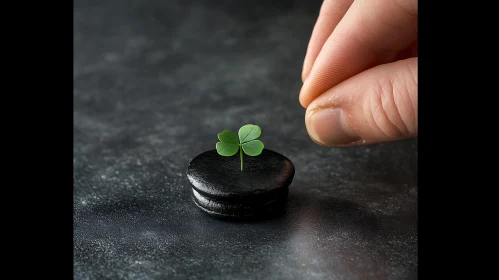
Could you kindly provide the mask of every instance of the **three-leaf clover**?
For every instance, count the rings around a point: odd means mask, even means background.
[[[256,156],[260,155],[264,148],[263,142],[257,139],[261,134],[261,130],[259,126],[251,124],[247,124],[240,128],[237,135],[233,132],[229,130],[225,130],[218,134],[218,139],[221,141],[216,143],[216,149],[218,153],[222,156],[233,156],[239,151],[240,153],[241,171],[243,170],[243,150],[246,155],[251,156]]]

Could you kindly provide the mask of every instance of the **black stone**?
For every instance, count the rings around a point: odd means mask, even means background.
[[[288,188],[292,181],[295,173],[294,165],[287,157],[265,148],[260,155],[255,157],[243,155],[243,170],[240,169],[240,158],[239,153],[231,157],[220,156],[215,149],[203,153],[194,158],[189,165],[187,172],[187,176],[192,185],[192,196],[195,204],[206,213],[217,217],[237,219],[248,219],[259,218],[264,216],[268,217],[283,212],[288,196]]]

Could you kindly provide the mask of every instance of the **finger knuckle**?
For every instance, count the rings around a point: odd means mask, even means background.
[[[404,138],[409,137],[415,134],[415,111],[409,93],[409,87],[404,83],[389,78],[375,81],[364,106],[364,113],[372,129],[376,130],[391,138]]]

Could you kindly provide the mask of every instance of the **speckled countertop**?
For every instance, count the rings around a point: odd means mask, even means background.
[[[417,139],[354,148],[332,149],[318,146],[308,138],[304,124],[304,110],[298,103],[301,67],[309,36],[316,18],[319,1],[90,1],[76,0],[74,14],[74,245],[74,263],[75,279],[417,279]],[[284,216],[265,222],[241,223],[224,222],[207,217],[193,205],[185,172],[190,160],[201,152],[214,148],[217,133],[225,129],[236,130],[245,123],[254,123],[263,127],[261,139],[268,148],[279,152],[292,160],[296,168],[295,178],[291,186],[288,210]]]

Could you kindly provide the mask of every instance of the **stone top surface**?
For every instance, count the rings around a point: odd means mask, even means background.
[[[215,149],[202,153],[194,158],[188,167],[187,176],[195,189],[202,194],[214,198],[219,199],[242,198],[250,196],[256,196],[274,191],[288,186],[293,178],[295,171],[293,164],[288,158],[272,150],[264,149],[260,155],[255,157],[243,155],[243,170],[240,169],[240,157],[238,152],[235,156],[228,157],[220,156]]]

